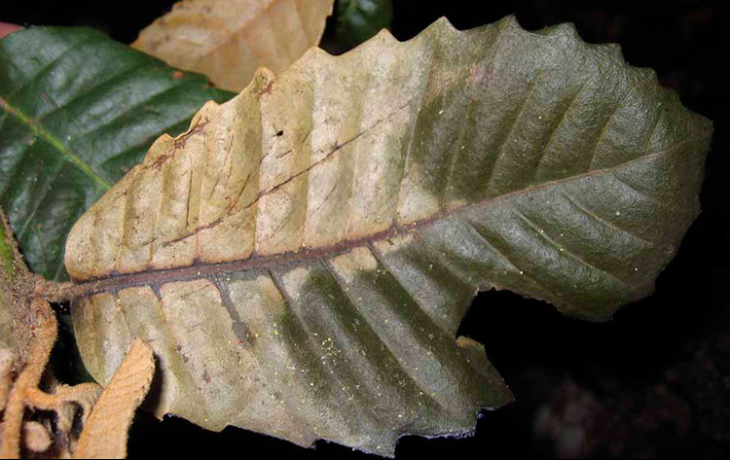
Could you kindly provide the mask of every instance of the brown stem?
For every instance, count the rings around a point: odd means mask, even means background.
[[[42,299],[48,302],[55,303],[70,301],[88,294],[94,291],[94,283],[77,284],[72,282],[58,282],[50,281],[40,276],[36,275],[35,282],[34,297]]]

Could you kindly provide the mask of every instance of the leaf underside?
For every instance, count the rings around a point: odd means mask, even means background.
[[[476,292],[495,288],[550,302],[567,314],[590,320],[606,320],[619,306],[650,294],[658,272],[667,264],[699,210],[698,193],[712,125],[682,107],[675,95],[659,87],[652,71],[626,66],[617,47],[586,45],[569,25],[528,33],[509,18],[490,26],[459,33],[443,19],[409,42],[398,43],[386,31],[352,52],[336,58],[314,49],[279,77],[263,69],[237,98],[223,105],[207,104],[195,117],[188,132],[175,139],[165,135],[155,143],[142,164],[131,171],[78,221],[67,242],[66,265],[70,274],[95,292],[73,304],[75,328],[84,362],[98,381],[106,383],[135,335],[151,342],[163,373],[156,414],[175,413],[212,430],[234,425],[278,436],[306,446],[318,437],[389,456],[399,435],[458,435],[474,430],[476,412],[504,404],[512,398],[478,343],[454,336]]]
[[[87,29],[42,27],[19,31],[0,41],[0,203],[6,211],[27,261],[32,270],[50,279],[68,279],[63,264],[63,246],[73,222],[115,182],[140,161],[153,141],[163,133],[178,134],[186,129],[193,114],[208,100],[226,101],[232,94],[210,88],[204,77],[183,74],[150,57],[113,41],[101,33]]]
[[[175,4],[171,11],[143,30],[132,46],[161,59],[173,66],[206,74],[217,87],[233,91],[239,91],[249,84],[257,67],[266,67],[278,73],[283,71],[309,48],[317,45],[324,31],[327,17],[332,13],[334,0],[184,0]]]

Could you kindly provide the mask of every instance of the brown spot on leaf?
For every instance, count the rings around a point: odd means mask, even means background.
[[[172,156],[171,154],[167,154],[165,155],[161,155],[154,161],[150,167],[155,169],[155,170],[159,171],[164,163],[168,161]]]
[[[270,94],[273,88],[274,82],[273,80],[272,80],[268,82],[267,86],[263,88],[259,94],[262,96],[265,94]]]
[[[197,124],[189,131],[181,135],[175,139],[174,144],[176,150],[184,148],[188,139],[196,135],[203,133],[205,126],[209,123],[210,119],[203,119]]]

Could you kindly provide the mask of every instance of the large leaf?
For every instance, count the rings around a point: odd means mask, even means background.
[[[482,346],[466,338],[453,339],[476,291],[500,288],[550,302],[575,317],[603,321],[622,305],[647,295],[699,210],[698,193],[711,132],[710,122],[684,109],[674,95],[658,86],[654,72],[626,66],[617,47],[585,45],[568,25],[528,34],[510,18],[491,26],[458,33],[444,19],[407,43],[397,43],[386,31],[355,51],[336,58],[313,49],[278,78],[264,69],[238,97],[223,105],[208,103],[194,119],[187,134],[159,138],[145,158],[78,221],[68,239],[65,265],[87,296],[73,304],[75,328],[83,358],[94,377],[106,383],[135,335],[149,340],[159,358],[162,372],[156,412],[178,414],[212,430],[233,424],[306,444],[319,437],[380,454],[392,454],[396,439],[404,434],[455,435],[472,431],[478,410],[500,406],[510,399],[509,392],[486,360]]]
[[[175,67],[201,72],[206,75],[219,87],[238,92],[249,84],[256,69],[264,65],[276,72],[283,71],[309,48],[317,45],[325,29],[326,19],[332,12],[334,0],[184,0],[174,5],[171,11],[143,30],[132,46],[162,59]]]
[[[127,171],[138,163],[154,139],[166,132],[177,134],[186,128],[192,115],[208,100],[225,101],[231,94],[210,88],[202,77],[179,72],[146,55],[114,42],[99,32],[83,29],[33,28],[15,33],[0,41],[0,202],[6,210],[29,265],[34,271],[52,279],[67,278],[62,263],[63,245],[72,224],[87,208]]]

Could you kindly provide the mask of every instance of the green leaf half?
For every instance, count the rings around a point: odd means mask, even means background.
[[[67,279],[62,260],[65,240],[72,224],[87,208],[127,171],[138,163],[153,141],[163,133],[177,134],[186,128],[193,114],[208,100],[226,101],[232,94],[211,88],[203,77],[179,72],[155,59],[113,41],[103,34],[89,29],[43,27],[19,31],[0,41],[0,202],[7,212],[12,226],[31,269],[52,280]]]

